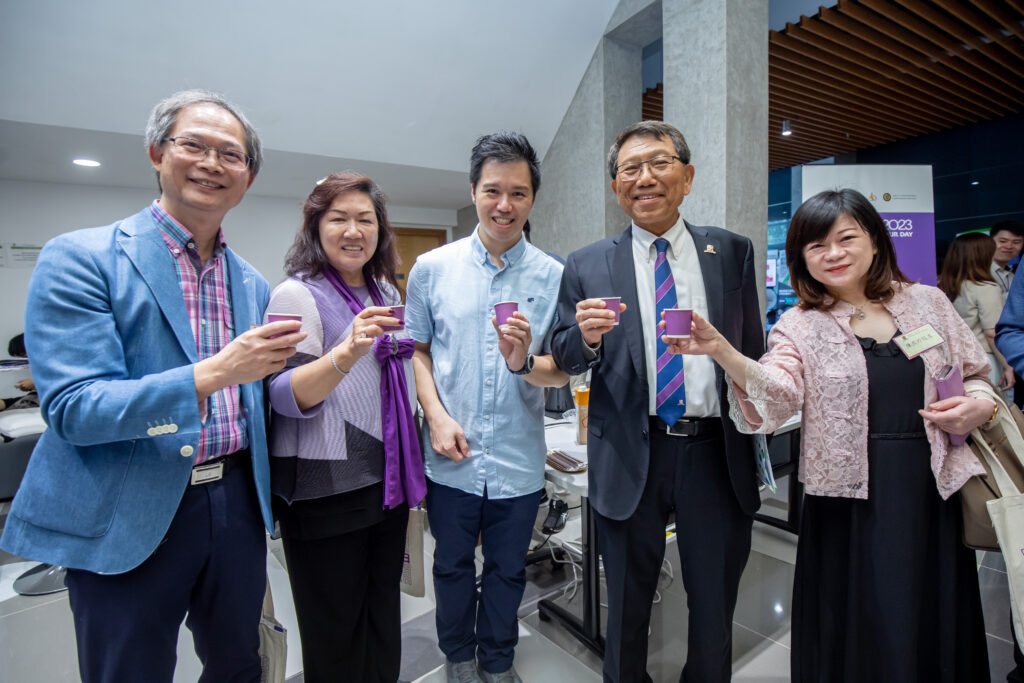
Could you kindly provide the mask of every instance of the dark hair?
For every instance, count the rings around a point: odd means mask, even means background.
[[[24,333],[15,336],[10,339],[8,347],[8,352],[9,356],[27,358],[27,352],[24,340]]]
[[[965,281],[982,282],[996,282],[991,274],[990,267],[995,251],[995,244],[992,238],[982,233],[974,232],[956,237],[947,251],[941,272],[938,278],[938,286],[952,302],[960,294],[961,286]]]
[[[668,138],[673,144],[682,164],[689,164],[691,155],[690,150],[682,133],[672,125],[659,121],[646,120],[630,125],[620,133],[610,148],[607,159],[608,169],[612,180],[616,179],[619,153],[622,146],[627,140],[633,137],[647,137],[659,139]]]
[[[1007,231],[1018,237],[1024,237],[1024,223],[1013,220],[1005,220],[997,223],[992,226],[988,234],[993,238],[999,231]]]
[[[894,248],[884,222],[870,202],[860,193],[851,189],[822,191],[803,203],[793,215],[786,238],[786,253],[792,286],[800,300],[800,307],[806,309],[829,309],[835,302],[826,305],[826,297],[831,297],[825,286],[812,277],[807,266],[803,251],[808,244],[825,239],[840,216],[849,216],[867,233],[877,251],[867,274],[865,295],[870,301],[883,302],[890,300],[895,292],[893,282],[909,284],[910,280],[899,269]]]
[[[307,198],[303,207],[303,222],[286,256],[285,271],[287,275],[308,278],[320,275],[330,265],[320,241],[320,220],[337,197],[347,192],[361,192],[369,196],[374,206],[378,227],[378,242],[375,252],[363,268],[364,277],[377,281],[383,280],[397,286],[395,274],[398,264],[398,258],[394,235],[387,216],[385,195],[374,181],[355,171],[350,170],[332,174],[320,181]]]
[[[541,182],[540,162],[534,149],[525,136],[516,132],[502,131],[497,133],[482,136],[476,142],[471,152],[470,165],[470,178],[471,186],[475,187],[479,181],[483,166],[486,162],[491,160],[503,163],[526,162],[529,169],[533,194],[537,194],[540,188]]]

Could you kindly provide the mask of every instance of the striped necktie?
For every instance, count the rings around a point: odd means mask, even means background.
[[[672,425],[680,419],[685,412],[684,366],[682,356],[669,353],[667,346],[661,339],[663,332],[659,329],[657,335],[657,387],[656,410],[658,416],[668,425]],[[661,320],[661,312],[668,308],[677,308],[677,299],[673,275],[667,259],[666,251],[669,245],[667,240],[660,238],[654,241],[657,251],[657,257],[655,265],[655,284],[656,322]]]

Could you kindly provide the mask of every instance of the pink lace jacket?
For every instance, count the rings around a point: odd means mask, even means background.
[[[747,361],[745,393],[733,382],[729,390],[730,415],[741,433],[770,433],[802,409],[802,436],[799,478],[810,495],[866,499],[868,495],[868,389],[866,364],[863,351],[848,323],[855,309],[842,301],[829,311],[792,309],[783,314],[768,336],[768,352],[758,361]],[[945,342],[923,353],[925,376],[925,405],[938,400],[934,379],[945,365],[959,366],[964,377],[987,376],[989,363],[985,352],[943,293],[934,287],[914,284],[902,287],[886,305],[900,331],[906,333],[930,323]],[[944,499],[956,492],[970,477],[985,471],[966,445],[952,447],[943,431],[927,420],[924,427],[931,446],[931,465],[939,492]],[[966,394],[982,392],[978,380],[965,381]]]

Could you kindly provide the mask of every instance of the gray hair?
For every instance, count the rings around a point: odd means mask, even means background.
[[[244,128],[246,143],[246,153],[249,158],[249,168],[252,178],[257,175],[262,166],[263,160],[262,146],[258,133],[239,108],[228,101],[220,94],[206,90],[194,89],[177,92],[157,103],[151,112],[146,127],[144,140],[147,149],[153,146],[159,146],[169,134],[174,126],[179,112],[183,109],[194,104],[207,103],[220,107],[235,117]]]
[[[682,133],[672,125],[660,121],[646,120],[628,126],[619,134],[609,151],[607,159],[608,169],[612,180],[616,179],[619,153],[622,146],[629,138],[636,137],[666,138],[670,139],[674,146],[682,164],[688,164],[690,160],[690,150]]]

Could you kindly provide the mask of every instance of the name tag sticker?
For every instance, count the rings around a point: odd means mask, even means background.
[[[913,359],[922,353],[945,342],[929,323],[923,326],[910,332],[894,338],[894,340],[899,347],[909,359]]]

